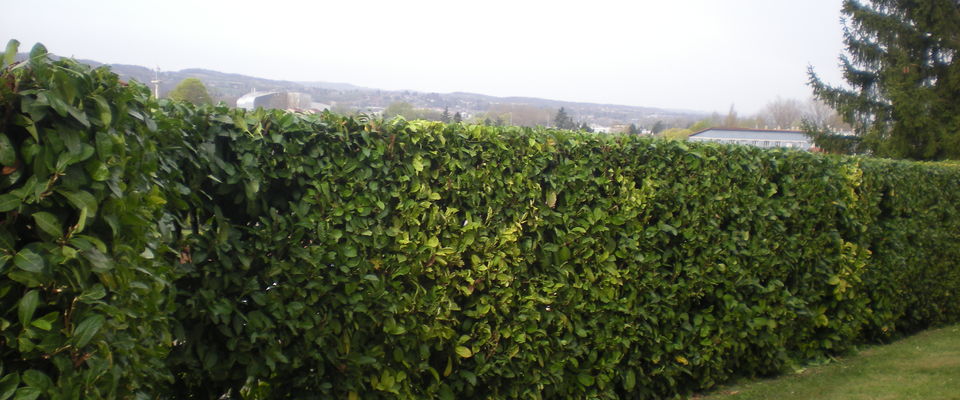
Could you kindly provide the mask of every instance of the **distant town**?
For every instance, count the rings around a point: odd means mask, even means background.
[[[433,93],[408,90],[395,91],[361,87],[345,83],[280,81],[202,69],[187,69],[179,71],[165,71],[136,65],[110,64],[109,67],[123,79],[137,81],[156,89],[160,97],[164,97],[184,79],[196,78],[203,82],[214,102],[239,107],[250,104],[251,99],[256,98],[257,104],[293,105],[295,109],[320,111],[326,109],[343,114],[362,113],[370,115],[413,114],[419,118],[440,120],[445,111],[452,117],[458,113],[464,122],[482,123],[487,120],[494,124],[526,126],[553,126],[558,109],[564,108],[572,121],[579,126],[583,124],[598,132],[626,131],[632,124],[638,129],[650,131],[659,123],[661,127],[683,127],[709,116],[706,112],[691,110],[675,110],[647,107],[573,102],[524,97],[497,97],[480,94],[459,92],[451,93]],[[84,63],[95,66],[105,65],[94,60],[78,60]]]
[[[807,148],[811,146],[800,130],[801,122],[805,121],[815,126],[842,133],[851,130],[834,111],[819,101],[774,98],[758,114],[741,116],[732,104],[726,114],[621,105],[573,102],[526,97],[497,97],[466,92],[434,93],[406,90],[386,90],[362,87],[346,83],[282,81],[202,69],[170,71],[134,65],[110,64],[110,68],[123,79],[140,82],[149,86],[159,98],[167,97],[184,80],[194,78],[202,83],[212,102],[245,109],[272,108],[308,112],[321,112],[325,110],[342,114],[362,114],[387,118],[402,116],[406,118],[497,125],[557,127],[601,133],[624,133],[657,135],[672,139],[748,144],[763,147],[786,147]],[[78,60],[93,66],[105,65],[93,60]]]

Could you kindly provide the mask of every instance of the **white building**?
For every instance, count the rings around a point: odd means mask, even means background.
[[[255,90],[241,97],[237,101],[237,107],[252,110],[257,108],[295,110],[308,110],[312,108],[313,103],[310,95],[305,93],[293,92],[256,92]]]
[[[598,125],[590,125],[590,128],[596,133],[611,133],[611,128],[609,127]]]
[[[708,142],[747,145],[764,148],[793,148],[810,151],[814,145],[813,140],[802,131],[790,130],[731,129],[725,128],[710,128],[690,135],[687,140],[694,142]]]

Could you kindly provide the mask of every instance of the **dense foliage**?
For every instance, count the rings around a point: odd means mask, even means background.
[[[186,78],[179,83],[175,88],[168,93],[168,97],[173,100],[189,102],[196,105],[208,104],[212,104],[212,99],[202,81],[196,78]]]
[[[841,57],[844,77],[849,87],[831,86],[823,82],[810,70],[810,82],[816,96],[839,111],[846,121],[852,124],[862,145],[850,146],[850,140],[831,140],[832,136],[820,131],[818,145],[833,150],[869,151],[877,155],[924,160],[960,159],[960,61],[957,57],[960,45],[956,38],[960,31],[960,3],[953,0],[844,0],[842,12],[847,21],[844,30],[845,55]]]
[[[17,43],[12,41],[4,55],[0,77],[0,320],[0,399],[50,398],[55,399],[112,398],[159,391],[155,384],[170,381],[163,362],[172,342],[168,323],[172,305],[168,272],[174,264],[162,256],[165,248],[158,227],[164,199],[152,179],[158,166],[154,137],[156,132],[148,114],[148,89],[124,85],[107,68],[93,69],[69,60],[50,63],[42,46],[36,46],[25,63],[13,64]]]
[[[155,397],[234,398],[662,398],[713,386],[736,375],[772,374],[796,361],[839,352],[862,340],[879,340],[960,318],[960,213],[960,170],[955,166],[826,156],[793,151],[648,140],[631,135],[593,135],[559,131],[304,115],[152,101],[143,87],[119,85],[113,75],[65,61],[51,63],[37,50],[30,62],[4,66],[2,96],[4,177],[0,276],[0,399],[37,394],[65,398]]]

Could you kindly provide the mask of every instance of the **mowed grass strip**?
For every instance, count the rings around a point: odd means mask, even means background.
[[[748,400],[753,399],[806,400],[811,399],[834,400],[960,400],[960,324],[948,327],[926,331],[888,345],[870,347],[853,356],[841,358],[830,364],[803,369],[796,373],[773,379],[748,382],[720,388],[714,392],[693,397],[700,400]]]

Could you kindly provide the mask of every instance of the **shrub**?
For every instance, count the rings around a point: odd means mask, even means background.
[[[26,62],[14,63],[18,43],[8,45],[0,73],[0,212],[0,379],[0,398],[115,398],[155,392],[171,378],[163,362],[173,339],[168,328],[171,309],[170,272],[172,264],[162,255],[166,250],[156,223],[165,203],[153,178],[157,164],[148,91],[142,87],[123,84],[107,68],[93,69],[70,60],[50,62],[42,45],[35,46]]]
[[[950,288],[956,288],[955,202],[934,202],[938,196],[955,197],[958,173],[954,167],[823,156],[803,152],[654,141],[630,136],[600,136],[543,130],[346,119],[333,115],[303,116],[278,112],[247,113],[211,108],[197,110],[180,106],[166,110],[171,122],[197,152],[185,155],[196,169],[177,172],[191,176],[190,220],[208,222],[190,229],[191,273],[179,282],[178,317],[185,337],[171,359],[186,394],[197,389],[211,396],[230,391],[272,397],[396,397],[660,397],[709,387],[737,375],[773,374],[795,361],[841,352],[865,338],[881,339],[958,318]],[[899,187],[910,216],[878,213],[890,195],[880,184]],[[929,238],[906,263],[904,252],[888,246],[913,246],[920,235]],[[904,171],[906,179],[889,179],[891,165]]]

